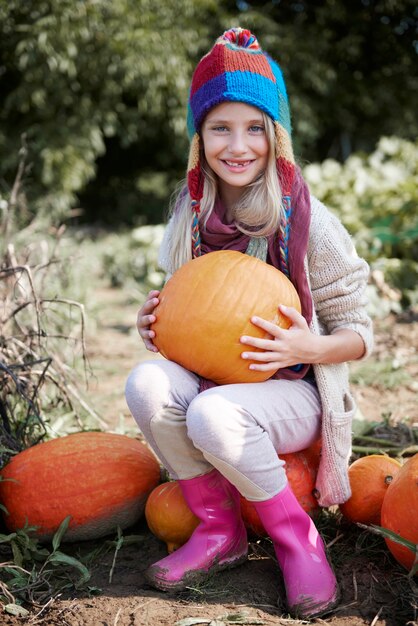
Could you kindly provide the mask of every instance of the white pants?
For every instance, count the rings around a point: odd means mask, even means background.
[[[316,385],[304,381],[269,380],[261,383],[235,384],[214,387],[199,394],[199,377],[173,362],[158,359],[141,363],[131,372],[126,385],[127,404],[146,440],[174,479],[188,479],[207,472],[216,467],[249,500],[266,500],[280,492],[286,485],[284,466],[278,455],[305,449],[320,437],[321,405]]]

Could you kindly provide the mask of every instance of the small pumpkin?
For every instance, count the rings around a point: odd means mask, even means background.
[[[341,512],[345,518],[354,523],[374,524],[379,525],[382,505],[386,492],[392,481],[401,468],[401,464],[397,460],[385,455],[375,454],[361,457],[352,463],[348,469],[348,473],[352,495],[347,501],[339,506]]]
[[[280,454],[280,458],[285,462],[285,468],[287,479],[292,490],[302,508],[313,517],[319,510],[319,505],[314,493],[317,473],[319,465],[321,449],[321,442],[318,441],[308,448],[294,453]],[[248,530],[259,536],[266,536],[267,533],[252,502],[247,500],[241,496],[241,511],[244,523]]]
[[[31,526],[37,526],[36,535],[40,540],[50,540],[65,517],[71,516],[69,527],[64,537],[65,541],[74,541],[99,538],[113,531],[119,526],[123,529],[133,524],[143,515],[146,499],[149,493],[160,481],[160,466],[152,452],[141,442],[124,435],[100,432],[81,432],[44,442],[27,449],[16,455],[0,472],[0,501],[9,512],[3,516],[6,526],[11,532],[24,527],[26,522]]]
[[[278,305],[283,304],[301,310],[299,297],[291,282],[282,272],[258,259],[237,251],[226,250],[212,252],[192,260],[177,270],[164,286],[160,294],[160,302],[154,312],[157,318],[151,327],[156,335],[153,341],[163,356],[208,379],[223,384],[246,382],[262,382],[274,373],[249,370],[250,361],[242,359],[241,354],[246,348],[240,342],[241,335],[265,336],[264,332],[251,323],[250,318],[255,315],[271,321],[283,328],[290,327],[290,321],[278,311]]]
[[[383,502],[381,512],[381,526],[390,530],[418,546],[418,452],[402,466],[387,489]],[[406,547],[389,539],[385,539],[388,548],[397,561],[407,569],[411,569],[417,556]]]
[[[193,532],[199,523],[199,519],[192,513],[185,500],[180,487],[178,481],[172,481],[161,484],[154,488],[148,498],[145,508],[145,515],[149,529],[159,539],[166,542],[169,554],[187,542]]]

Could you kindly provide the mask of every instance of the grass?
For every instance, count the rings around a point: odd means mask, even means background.
[[[350,365],[350,380],[355,384],[366,386],[373,386],[378,385],[383,388],[388,389],[394,389],[401,385],[407,385],[412,382],[412,378],[403,366],[402,368],[393,358],[388,358],[381,361],[370,360]]]

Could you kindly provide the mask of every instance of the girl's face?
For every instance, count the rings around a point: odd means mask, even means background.
[[[268,160],[269,146],[262,114],[260,110],[255,107],[239,102],[226,102],[215,107],[207,115],[202,126],[202,138],[206,161],[218,178],[220,195],[227,205],[238,201],[244,191],[246,186],[253,182],[266,168]]]

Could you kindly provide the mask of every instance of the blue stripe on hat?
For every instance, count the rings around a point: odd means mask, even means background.
[[[218,104],[226,100],[225,94],[227,87],[226,74],[222,73],[203,84],[193,95],[190,100],[190,115],[188,115],[188,131],[190,136],[193,136],[194,132],[200,130],[201,123],[209,110]]]
[[[286,102],[288,103],[288,98],[285,84],[282,72],[280,68],[276,62],[266,53],[264,53],[270,65],[272,71],[275,77],[278,91],[282,94]]]
[[[234,71],[221,74],[210,80],[194,93],[189,102],[188,117],[187,122],[189,137],[193,136],[194,132],[200,129],[201,124],[207,112],[215,106],[223,102],[232,101],[243,102],[261,109],[272,118],[283,124],[290,134],[289,117],[285,110],[281,110],[283,106],[279,106],[279,93],[276,84],[266,77],[250,72]],[[286,103],[284,107],[287,110]]]
[[[268,78],[259,74],[247,71],[226,72],[227,92],[225,99],[244,102],[262,110],[275,120],[278,120],[279,111],[279,107],[277,85]]]

